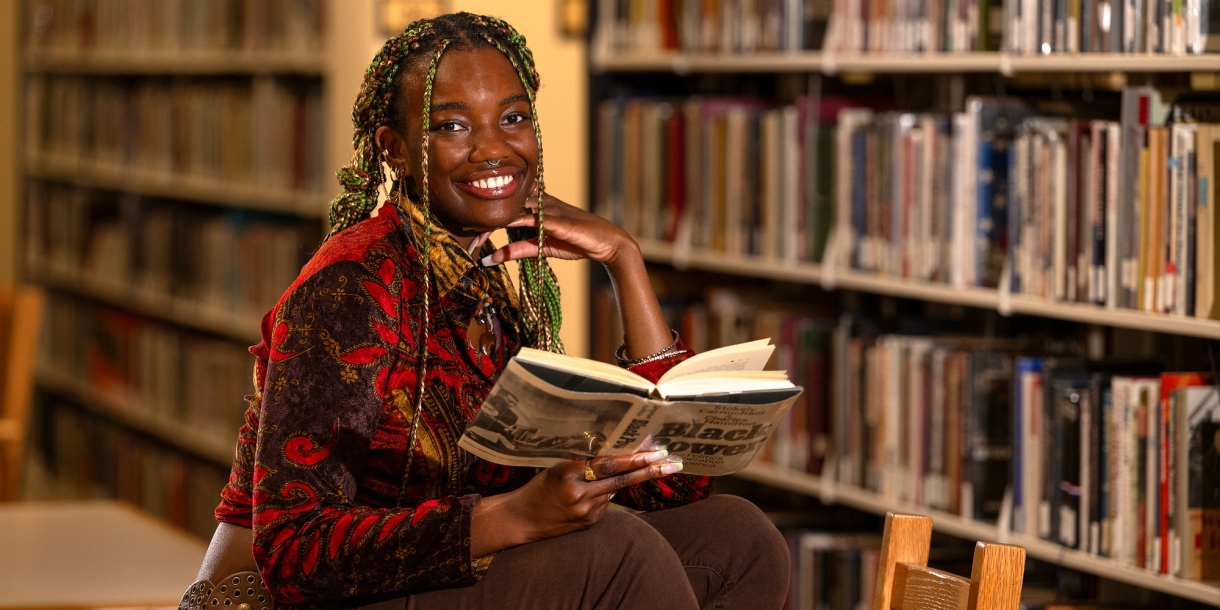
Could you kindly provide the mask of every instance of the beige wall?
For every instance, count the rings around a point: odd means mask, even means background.
[[[18,199],[20,190],[18,150],[19,146],[17,113],[19,97],[18,19],[20,12],[20,3],[10,0],[0,2],[0,286],[11,284],[17,279],[17,242],[19,218],[18,209]]]
[[[562,39],[558,34],[556,0],[517,0],[509,3],[486,0],[453,0],[450,9],[494,15],[508,21],[525,36],[534,55],[543,85],[537,101],[544,136],[547,184],[550,194],[587,210],[586,153],[586,91],[585,44]],[[384,41],[376,32],[373,14],[374,0],[344,0],[331,3],[329,53],[328,111],[334,118],[327,134],[330,142],[329,165],[336,168],[347,162],[351,154],[350,108],[368,63]],[[561,334],[570,354],[583,356],[588,354],[588,271],[586,262],[551,261],[563,290],[564,327]],[[501,235],[496,243],[504,243]]]

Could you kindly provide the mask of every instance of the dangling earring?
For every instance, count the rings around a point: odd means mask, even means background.
[[[388,163],[388,152],[382,149],[381,154],[383,158],[380,162],[383,177],[385,177],[377,188],[378,197],[376,206],[370,214],[370,217],[377,217],[381,208],[390,197],[395,187],[395,183],[399,182],[397,171]]]

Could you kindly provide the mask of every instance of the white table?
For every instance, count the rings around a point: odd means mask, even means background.
[[[116,607],[176,607],[183,592],[195,579],[206,549],[202,542],[126,505],[107,501],[0,504],[0,609],[62,609]]]

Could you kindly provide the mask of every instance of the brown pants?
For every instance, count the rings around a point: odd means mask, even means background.
[[[407,610],[475,610],[496,609],[565,610],[660,609],[669,610],[726,609],[780,610],[787,594],[789,574],[789,553],[783,538],[757,507],[736,496],[718,495],[687,506],[635,516],[624,512],[610,511],[591,529],[512,548],[498,553],[481,581],[468,587],[430,592],[411,596],[406,603]]]

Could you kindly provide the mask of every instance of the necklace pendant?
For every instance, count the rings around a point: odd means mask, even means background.
[[[477,324],[481,331],[477,340],[471,339],[471,347],[476,349],[483,357],[490,357],[500,343],[498,319],[496,315],[497,311],[489,297],[480,303],[473,318],[470,331],[473,337],[474,328]]]
[[[497,342],[494,336],[494,334],[490,329],[480,337],[479,344],[479,352],[485,357],[490,357],[494,349]]]

